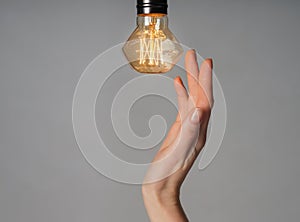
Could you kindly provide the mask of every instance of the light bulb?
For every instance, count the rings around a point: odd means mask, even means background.
[[[178,61],[183,52],[183,50],[179,42],[168,28],[167,6],[167,0],[137,0],[137,26],[123,47],[123,51],[131,66],[137,71],[141,73],[165,73],[171,70]]]

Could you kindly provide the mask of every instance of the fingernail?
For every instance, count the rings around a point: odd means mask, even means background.
[[[196,108],[193,113],[191,117],[191,121],[194,123],[199,123],[200,121],[200,110],[197,108]]]
[[[181,79],[181,77],[179,76],[177,76],[176,79],[178,82],[182,82]]]
[[[213,59],[212,58],[208,58],[209,62],[210,60],[210,66],[212,70],[213,68]]]
[[[195,49],[192,49],[194,53],[195,58],[197,59],[197,53]]]

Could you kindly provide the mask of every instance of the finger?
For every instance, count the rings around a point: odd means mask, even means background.
[[[185,62],[185,68],[187,72],[187,78],[188,82],[189,90],[190,95],[194,98],[196,98],[197,94],[198,84],[198,78],[199,68],[197,63],[196,54],[195,50],[190,50],[186,53]]]
[[[205,59],[205,61],[201,64],[199,76],[199,82],[201,87],[202,95],[199,96],[203,97],[199,99],[202,101],[208,101],[209,103],[210,109],[213,105],[213,97],[212,74],[213,62],[211,58],[207,59]]]
[[[178,76],[177,76],[174,81],[174,85],[177,96],[178,106],[178,111],[180,115],[186,106],[188,101],[188,94],[186,89],[183,83],[181,78]]]
[[[180,102],[186,102],[188,98],[188,94],[186,89],[180,76],[177,76],[174,80],[174,84],[177,95],[180,100]]]
[[[169,131],[168,135],[167,136],[162,145],[163,148],[167,148],[171,143],[173,143],[176,138],[177,132],[181,125],[181,121],[184,117],[184,111],[188,101],[188,94],[186,89],[183,83],[181,78],[178,75],[174,80],[174,85],[177,96],[178,104],[178,112],[175,123],[173,125]]]

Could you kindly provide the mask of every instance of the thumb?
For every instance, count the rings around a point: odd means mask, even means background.
[[[158,181],[174,173],[179,169],[183,169],[187,164],[190,157],[194,154],[196,154],[195,149],[197,142],[199,134],[202,113],[199,108],[194,108],[187,116],[182,122],[180,131],[175,140],[170,146],[165,149],[166,153],[162,157],[160,156],[152,163],[150,168],[145,176],[144,183],[149,183],[153,182]]]
[[[181,134],[180,132],[182,138],[179,140],[182,141],[185,143],[190,143],[192,140],[197,138],[199,134],[200,125],[202,117],[202,114],[201,109],[196,107],[197,108],[192,109],[183,122],[182,125]]]
[[[195,150],[196,145],[198,141],[199,134],[202,116],[202,113],[200,108],[194,108],[189,114],[183,122],[182,125],[181,130],[176,141],[177,144],[175,145],[176,149],[177,157],[181,156],[180,157],[180,159],[185,159],[189,157],[191,153]]]

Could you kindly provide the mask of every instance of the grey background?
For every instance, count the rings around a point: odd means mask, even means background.
[[[72,129],[71,113],[72,97],[77,82],[86,65],[97,55],[108,48],[127,39],[135,25],[135,0],[0,0],[0,100],[1,104],[0,121],[0,220],[5,222],[30,221],[147,221],[139,186],[121,184],[108,179],[98,173],[85,161],[76,144]],[[228,114],[227,131],[220,151],[210,167],[201,172],[194,167],[182,188],[182,201],[191,221],[271,221],[299,221],[300,192],[299,133],[300,90],[298,86],[300,82],[300,57],[299,1],[243,0],[212,1],[170,0],[170,27],[181,42],[196,49],[203,57],[213,57],[215,71],[222,85],[227,103]],[[147,98],[149,103],[155,104],[155,98]],[[136,112],[140,112],[143,106],[137,105]],[[171,108],[162,106],[164,113]]]

